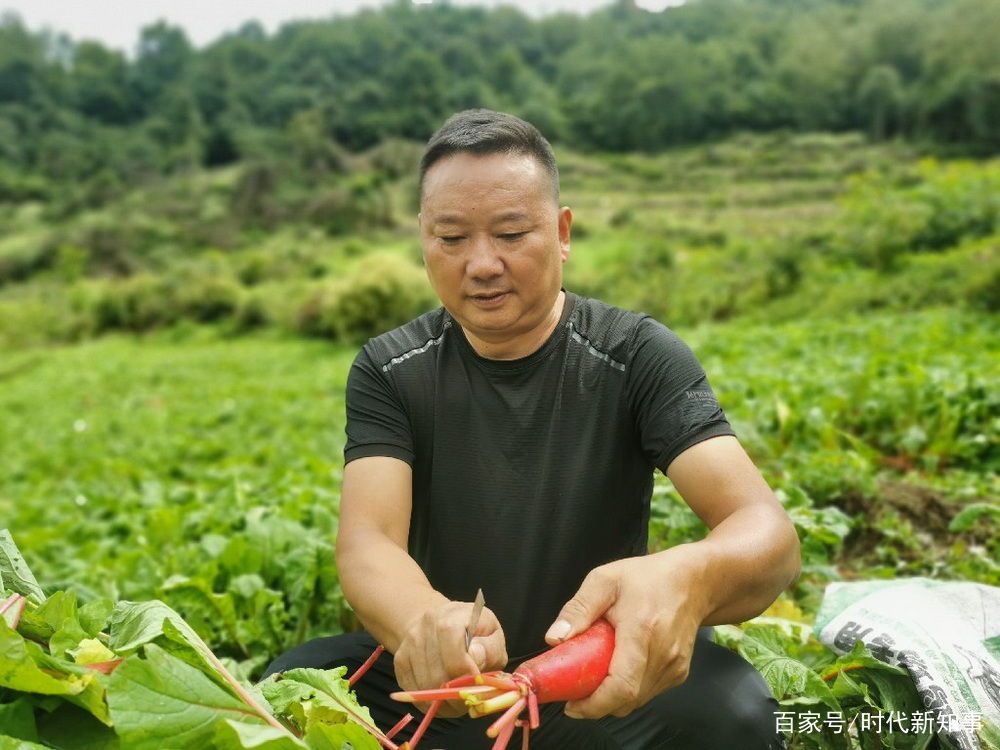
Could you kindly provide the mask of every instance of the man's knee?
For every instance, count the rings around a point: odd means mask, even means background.
[[[701,715],[700,727],[690,727],[697,741],[696,747],[722,750],[726,748],[740,748],[744,750],[782,750],[786,745],[784,736],[777,730],[776,713],[781,708],[759,673],[747,663],[747,670],[732,686],[730,690],[721,692],[714,698],[712,710]]]
[[[340,666],[347,666],[349,673],[367,659],[377,645],[372,637],[366,632],[356,632],[314,639],[291,649],[282,654],[269,664],[262,675],[262,679],[272,674],[298,668],[329,669]]]
[[[762,676],[751,664],[738,654],[707,639],[700,638],[696,644],[688,680],[654,699],[647,717],[648,727],[637,724],[642,740],[625,743],[628,748],[683,750],[779,750],[784,747],[784,738],[777,730],[776,716],[779,706]]]
[[[785,747],[784,736],[778,731],[775,713],[780,710],[779,704],[769,692],[765,695],[757,693],[735,696],[724,709],[729,712],[729,730],[733,740],[744,744],[733,744],[729,747],[743,746],[749,750],[778,750]],[[746,739],[752,737],[752,742]]]

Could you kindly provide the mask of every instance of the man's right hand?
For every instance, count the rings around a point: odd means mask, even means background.
[[[474,671],[473,665],[481,671],[503,670],[508,661],[504,635],[498,619],[489,608],[483,608],[478,625],[468,651],[465,647],[465,632],[473,607],[471,602],[450,601],[442,596],[440,601],[428,608],[408,625],[404,636],[394,656],[394,665],[397,682],[403,690],[437,689],[446,681]],[[438,715],[444,717],[455,717],[468,713],[463,701],[447,701],[439,708]],[[425,713],[430,703],[417,703],[417,708]]]

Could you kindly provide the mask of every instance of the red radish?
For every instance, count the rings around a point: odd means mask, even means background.
[[[538,704],[578,700],[591,695],[607,676],[615,646],[614,628],[606,619],[600,619],[585,631],[523,663],[512,673],[490,672],[453,678],[437,689],[393,692],[390,697],[405,702],[435,701],[420,728],[424,728],[442,700],[465,700],[470,716],[477,717],[503,711],[503,715],[488,728],[487,735],[496,739],[493,750],[505,750],[516,726],[522,727],[522,748],[527,748],[529,730],[538,727]],[[418,730],[411,741],[402,746],[412,750],[424,732]],[[529,712],[529,721],[518,720],[518,716],[526,707]],[[490,689],[475,689],[474,684]]]
[[[526,678],[530,687],[536,694],[539,703],[577,700],[590,696],[607,676],[615,642],[613,626],[606,620],[601,618],[587,630],[522,664],[513,673]]]

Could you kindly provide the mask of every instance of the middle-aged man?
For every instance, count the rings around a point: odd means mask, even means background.
[[[521,661],[584,630],[601,615],[615,625],[616,643],[608,677],[588,699],[544,706],[532,748],[579,748],[754,750],[785,747],[772,713],[778,706],[759,673],[738,655],[713,642],[711,625],[744,621],[761,613],[796,577],[800,567],[798,537],[786,513],[736,439],[693,353],[675,334],[654,319],[579,296],[562,287],[562,265],[569,257],[573,213],[559,204],[558,172],[550,145],[534,127],[518,118],[487,110],[468,110],[451,117],[429,141],[421,163],[419,224],[427,275],[443,306],[367,342],[353,364],[347,387],[347,441],[336,558],[343,590],[367,632],[319,639],[283,655],[268,670],[345,665],[353,672],[380,642],[387,650],[356,686],[360,700],[384,729],[396,722],[406,707],[387,699],[393,690],[430,688],[473,668],[511,670]],[[647,532],[653,476],[658,467],[711,531],[704,539],[647,555]],[[445,705],[422,744],[456,750],[491,747],[484,729],[497,717],[467,718],[459,706]],[[481,587],[488,603],[468,652],[464,634],[476,590]]]

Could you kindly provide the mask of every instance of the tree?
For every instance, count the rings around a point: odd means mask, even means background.
[[[141,106],[147,113],[155,109],[158,99],[173,84],[180,82],[193,58],[193,51],[182,28],[169,25],[162,20],[141,30],[138,53],[134,69],[134,85]]]
[[[69,83],[72,99],[77,110],[86,116],[110,124],[124,124],[132,119],[134,113],[128,87],[128,63],[121,53],[108,50],[96,42],[83,42],[75,47]]]
[[[895,68],[885,65],[878,65],[869,70],[859,88],[857,95],[859,107],[863,117],[867,120],[866,125],[871,136],[877,140],[883,139],[895,129],[901,104],[903,99],[901,79]]]

